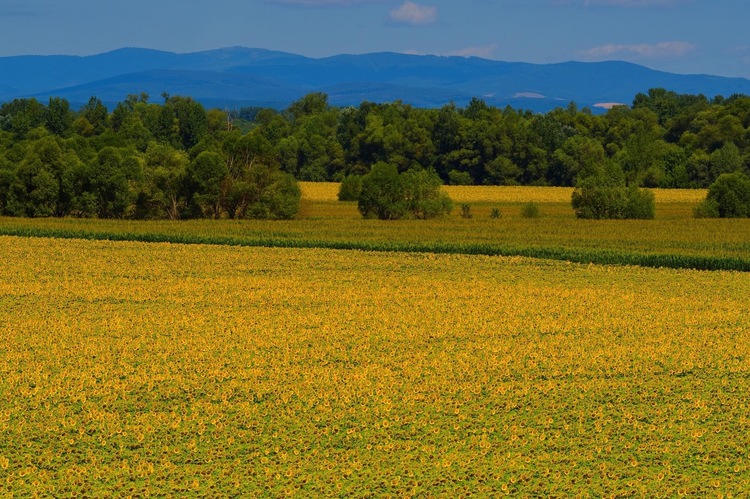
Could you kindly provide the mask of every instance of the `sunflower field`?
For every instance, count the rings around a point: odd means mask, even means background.
[[[750,273],[581,264],[516,257],[58,239],[1,236],[0,281],[0,497],[190,496],[195,497],[456,497],[460,496],[581,497],[742,497],[750,486]]]

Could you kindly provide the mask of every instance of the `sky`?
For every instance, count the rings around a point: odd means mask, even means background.
[[[27,55],[92,55],[124,47],[140,47],[183,53],[237,46],[279,50],[317,58],[340,54],[357,54],[386,51],[402,53],[471,56],[514,62],[551,63],[574,60],[583,61],[622,60],[673,73],[750,77],[750,39],[747,27],[750,16],[750,0],[278,0],[0,0],[0,56]]]

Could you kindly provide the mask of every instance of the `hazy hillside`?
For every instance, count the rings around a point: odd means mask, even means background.
[[[337,105],[357,105],[363,100],[386,102],[400,100],[414,105],[436,107],[451,102],[462,105],[476,96],[494,105],[545,111],[574,101],[580,106],[592,107],[602,103],[631,103],[635,94],[658,86],[682,93],[728,96],[735,93],[750,94],[750,80],[702,75],[680,75],[656,71],[637,65],[623,62],[538,64],[500,62],[477,58],[423,56],[388,53],[337,56],[318,59],[261,49],[234,47],[202,52],[181,54],[145,49],[127,48],[92,56],[21,56],[0,58],[0,101],[32,96],[44,101],[51,96],[63,97],[77,105],[94,95],[111,104],[121,101],[129,94],[147,92],[155,99],[163,93],[191,96],[210,106],[231,107],[254,105],[282,107],[310,92],[321,91],[329,94],[330,102]]]

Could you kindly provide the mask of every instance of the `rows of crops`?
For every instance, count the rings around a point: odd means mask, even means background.
[[[533,496],[740,496],[750,488],[750,343],[748,339],[750,274],[585,265],[520,258],[214,246],[0,237],[4,262],[0,274],[0,495],[85,496],[164,494],[218,496],[347,495],[442,496],[515,494]]]
[[[303,183],[302,214],[298,220],[281,222],[248,220],[128,221],[85,219],[0,219],[0,234],[11,235],[256,246],[344,249],[522,256],[564,260],[576,262],[677,268],[750,270],[750,220],[713,220],[692,218],[692,210],[706,192],[700,191],[656,190],[657,220],[579,220],[574,217],[569,201],[571,189],[557,188],[450,186],[446,188],[457,204],[469,206],[471,218],[463,218],[458,207],[450,217],[441,219],[393,221],[363,220],[357,211],[356,204],[335,201],[338,183]],[[542,217],[530,219],[520,216],[521,206],[530,201],[538,203]],[[491,210],[498,210],[500,217],[490,218]]]

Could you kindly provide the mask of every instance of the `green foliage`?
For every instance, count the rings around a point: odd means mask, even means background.
[[[176,138],[178,142],[185,150],[189,150],[197,144],[204,138],[208,131],[208,120],[206,111],[201,104],[189,97],[172,96],[168,98],[165,103],[164,107],[167,111],[165,120],[172,118],[171,124],[168,120],[164,123],[169,127],[164,131],[171,137]]]
[[[377,162],[362,180],[362,188],[358,201],[358,209],[364,218],[377,218],[383,220],[393,220],[403,218],[407,214],[406,199],[406,194],[403,180],[396,166],[383,162]]]
[[[228,173],[226,165],[218,153],[211,151],[203,151],[188,165],[187,176],[188,196],[191,205],[192,213],[211,218],[218,218],[221,211],[220,203],[221,197],[221,185]]]
[[[400,175],[395,165],[382,162],[378,162],[372,168],[369,174],[365,175],[362,180],[362,188],[358,202],[359,212],[366,218],[377,218],[383,220],[394,220],[404,218],[413,218],[422,219],[435,218],[449,213],[452,209],[452,203],[450,199],[441,189],[441,180],[435,173],[420,169],[412,169]]]
[[[538,218],[542,215],[539,207],[535,202],[529,202],[524,204],[521,208],[521,216],[524,218]]]
[[[442,182],[440,178],[436,173],[419,168],[413,168],[401,174],[404,185],[407,209],[409,216],[418,219],[426,219],[437,218],[448,214],[452,211],[453,205],[448,195],[441,190]]]
[[[695,213],[697,217],[743,218],[750,217],[750,177],[740,172],[721,174],[714,183],[709,187],[706,200],[697,207]]]
[[[362,175],[347,175],[342,180],[339,188],[338,197],[338,201],[358,201],[362,188]]]
[[[235,230],[236,226],[208,225],[198,221],[167,225],[155,224],[140,225],[136,222],[92,220],[73,225],[64,221],[29,221],[0,225],[0,235],[9,236],[116,241],[129,241],[183,244],[205,244],[250,247],[307,248],[323,248],[343,250],[500,256],[519,256],[590,264],[613,265],[636,265],[645,267],[708,270],[730,270],[750,272],[750,259],[743,253],[736,255],[722,255],[705,249],[711,245],[696,241],[679,249],[670,245],[671,250],[659,252],[649,249],[654,242],[650,241],[640,250],[629,249],[629,245],[612,244],[610,235],[599,233],[595,236],[602,245],[598,247],[577,244],[577,231],[569,231],[568,239],[539,246],[537,233],[531,239],[511,244],[473,240],[455,241],[446,240],[441,237],[425,239],[422,233],[412,232],[413,237],[407,239],[395,238],[389,230],[374,239],[355,237],[343,228],[335,233],[345,236],[333,238],[328,231],[325,238],[315,238],[323,232],[317,227],[300,236],[300,226],[296,225],[287,232],[257,230],[238,234]],[[671,227],[682,232],[684,220]]]
[[[628,219],[641,219],[646,220],[655,218],[655,196],[653,192],[646,189],[640,189],[633,186],[627,189],[626,202],[625,209],[623,213],[623,218]]]
[[[66,100],[52,97],[46,105],[33,99],[18,99],[0,105],[0,157],[6,161],[0,181],[0,214],[22,216],[110,216],[144,218],[247,217],[249,208],[249,171],[257,162],[292,175],[298,179],[317,181],[343,180],[347,174],[367,175],[370,166],[381,162],[394,165],[398,171],[434,171],[444,182],[456,185],[483,184],[575,186],[589,177],[612,179],[596,189],[629,186],[693,188],[709,186],[722,174],[749,170],[750,146],[746,133],[750,122],[750,97],[740,95],[709,100],[702,96],[681,95],[662,89],[652,89],[635,97],[633,109],[620,105],[599,116],[573,105],[543,115],[493,107],[477,98],[463,108],[451,104],[438,109],[421,109],[399,102],[380,104],[365,102],[356,108],[339,109],[329,105],[327,95],[313,92],[283,110],[253,109],[230,113],[215,109],[207,110],[191,97],[165,95],[163,104],[150,103],[146,94],[130,95],[110,112],[96,96],[75,112]],[[410,205],[391,206],[389,217],[429,217],[448,210],[446,199],[419,200],[419,191]],[[626,207],[608,210],[618,215],[648,216],[648,200],[628,191],[622,196],[606,191],[592,195]],[[210,189],[193,164],[203,152],[214,153],[215,183]],[[61,154],[53,161],[37,155],[38,140],[54,138]],[[172,152],[155,159],[153,144],[170,149],[193,166],[190,174],[171,160]],[[108,147],[121,152],[123,165],[109,160],[99,165],[97,157]],[[124,168],[135,174],[122,173],[125,182],[101,180],[111,174],[92,171],[100,167],[114,171]],[[584,216],[607,216],[607,210],[587,208]],[[119,192],[104,196],[100,189],[112,188]],[[357,200],[356,189],[343,197]],[[219,163],[226,165],[222,177]]]
[[[653,219],[655,215],[655,201],[654,194],[650,191],[638,188],[634,186],[626,187],[621,183],[613,180],[608,177],[593,176],[580,181],[572,194],[572,206],[578,218],[591,219]]]
[[[710,200],[706,199],[699,203],[694,209],[694,214],[695,218],[720,218],[719,207],[718,203],[714,200]]]
[[[456,170],[454,169],[449,172],[448,175],[450,185],[473,185],[473,180],[470,173],[468,172]]]
[[[250,168],[246,177],[241,181],[236,183],[233,190],[228,197],[234,197],[232,218],[267,219],[291,219],[296,216],[300,208],[301,192],[296,180],[289,174],[280,171],[276,168],[262,163],[255,163]]]
[[[471,212],[471,206],[468,204],[462,204],[461,207],[461,217],[465,219],[471,219],[473,216]]]
[[[494,219],[501,218],[501,213],[499,208],[492,208],[490,213],[490,217]]]
[[[145,182],[139,198],[137,218],[161,218],[166,217],[173,220],[179,219],[183,216],[186,205],[186,184],[189,161],[188,155],[168,145],[153,142],[148,147],[145,154],[144,174]]]

